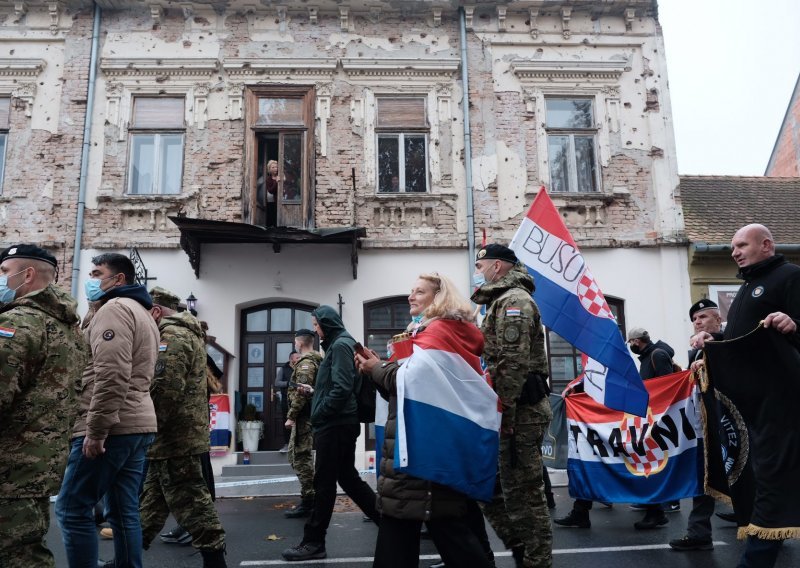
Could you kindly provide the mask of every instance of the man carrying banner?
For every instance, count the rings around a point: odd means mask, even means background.
[[[478,287],[471,297],[474,303],[488,306],[482,328],[485,339],[484,359],[502,404],[502,418],[500,438],[499,470],[494,500],[484,507],[484,512],[506,547],[511,549],[517,566],[546,568],[552,565],[552,531],[544,491],[542,468],[541,443],[553,415],[548,398],[547,367],[544,346],[544,335],[539,310],[531,295],[535,289],[533,280],[512,250],[499,244],[490,244],[477,251],[475,283]]]
[[[693,498],[693,507],[689,517],[686,536],[669,541],[670,548],[680,551],[701,550],[713,550],[711,518],[714,512],[715,500],[712,496],[704,494]],[[702,299],[691,306],[689,313],[695,333],[707,332],[717,340],[722,339],[721,326],[722,322],[719,309],[716,303],[708,299]],[[694,369],[696,361],[702,361],[702,350],[693,348],[689,351],[688,358],[689,363]]]
[[[771,568],[775,564],[783,539],[800,537],[800,495],[797,488],[797,476],[800,471],[800,457],[797,451],[798,436],[795,413],[800,403],[798,388],[798,368],[790,366],[797,362],[800,343],[798,324],[800,320],[800,267],[788,263],[783,256],[775,253],[775,242],[768,228],[759,224],[750,224],[738,230],[732,240],[732,256],[740,270],[738,276],[745,281],[732,302],[724,335],[726,342],[712,348],[713,335],[705,331],[692,337],[692,347],[705,349],[711,378],[720,391],[739,398],[738,404],[749,429],[751,441],[750,449],[756,488],[756,494],[750,524],[739,531],[747,535],[747,544],[739,564],[740,568]],[[750,361],[766,361],[771,364],[761,369],[757,387],[747,382],[749,372],[742,376],[741,369],[728,364],[738,355],[748,359],[737,363],[742,365]],[[790,361],[785,376],[771,372],[772,364]],[[736,345],[737,352],[724,350],[727,340]],[[761,325],[770,333],[750,333]],[[759,392],[748,396],[747,388]]]

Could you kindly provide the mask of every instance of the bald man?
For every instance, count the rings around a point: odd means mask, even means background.
[[[762,320],[764,327],[774,329],[783,334],[794,348],[800,350],[800,335],[797,330],[800,319],[800,267],[787,262],[782,255],[775,253],[775,242],[768,228],[760,224],[752,224],[743,227],[737,231],[732,240],[732,257],[739,267],[739,277],[745,281],[731,304],[723,339],[733,339],[749,334]],[[738,568],[771,568],[775,564],[782,542],[780,538],[764,539],[749,532],[752,525],[747,529],[749,534],[745,550]],[[774,449],[753,444],[750,449],[755,465],[773,459],[769,453]],[[714,339],[708,331],[703,331],[692,337],[692,347],[702,348],[705,343]],[[757,486],[755,503],[759,503],[758,475],[759,467],[755,467]],[[752,427],[751,437],[756,440],[760,439],[758,428]],[[753,358],[764,357],[763,353],[752,353]],[[785,467],[794,467],[787,463]]]

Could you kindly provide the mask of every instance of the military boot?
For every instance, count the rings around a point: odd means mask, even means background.
[[[525,550],[524,545],[518,545],[511,549],[513,559],[514,559],[516,568],[525,568],[524,556]]]
[[[211,550],[207,549],[202,549],[200,550],[203,560],[203,568],[228,568],[224,557],[225,552],[224,549]]]
[[[310,516],[312,512],[313,508],[313,499],[306,498],[302,500],[300,504],[294,507],[289,511],[288,511],[283,515],[287,518],[302,518]]]

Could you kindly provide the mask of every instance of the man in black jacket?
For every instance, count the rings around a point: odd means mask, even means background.
[[[282,554],[285,559],[291,561],[326,558],[325,539],[335,503],[337,482],[351,499],[375,522],[379,522],[379,514],[376,509],[376,495],[367,483],[361,479],[354,465],[356,441],[360,433],[356,394],[358,386],[354,360],[355,339],[345,330],[342,320],[332,307],[323,305],[312,312],[312,323],[326,354],[318,369],[311,406],[311,421],[316,451],[314,482],[315,497],[313,511],[305,526],[303,539],[298,546],[285,550]]]
[[[800,349],[800,267],[787,262],[781,254],[775,254],[775,243],[769,228],[759,224],[750,224],[738,230],[732,240],[732,257],[739,267],[739,277],[744,281],[731,305],[723,339],[734,339],[747,335],[760,324],[765,328],[772,328],[787,338],[788,348]],[[756,482],[755,512],[769,511],[778,516],[786,516],[786,507],[792,505],[790,500],[770,499],[769,488],[763,487],[768,476],[792,470],[797,467],[796,459],[793,464],[791,454],[776,453],[776,448],[762,445],[757,442],[767,440],[764,431],[770,424],[749,424],[751,441],[751,454]],[[794,525],[781,529],[764,529],[752,524],[744,529],[748,535],[746,547],[738,568],[769,568],[775,565],[784,535],[797,535]],[[710,333],[702,332],[692,337],[692,346],[699,349],[715,338]],[[752,353],[753,358],[763,357],[764,353]],[[787,463],[775,463],[779,459],[788,459]],[[768,404],[776,404],[771,398]],[[794,405],[800,405],[800,399]]]

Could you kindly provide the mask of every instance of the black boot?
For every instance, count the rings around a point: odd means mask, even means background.
[[[658,527],[667,524],[669,520],[666,516],[663,510],[659,509],[649,509],[642,520],[634,523],[634,528],[638,530],[650,530],[658,528]]]
[[[590,528],[591,524],[588,511],[577,510],[573,508],[567,516],[559,519],[554,519],[554,523],[560,526],[575,528]]]
[[[524,545],[518,545],[511,549],[513,559],[514,559],[516,568],[524,568],[524,555],[525,549]]]
[[[308,500],[308,499],[303,499],[299,505],[294,507],[289,511],[288,511],[283,515],[287,518],[302,518],[310,516],[312,512],[313,508],[313,498]]]
[[[228,568],[224,557],[224,549],[211,550],[207,549],[202,549],[200,550],[203,560],[203,568]]]

